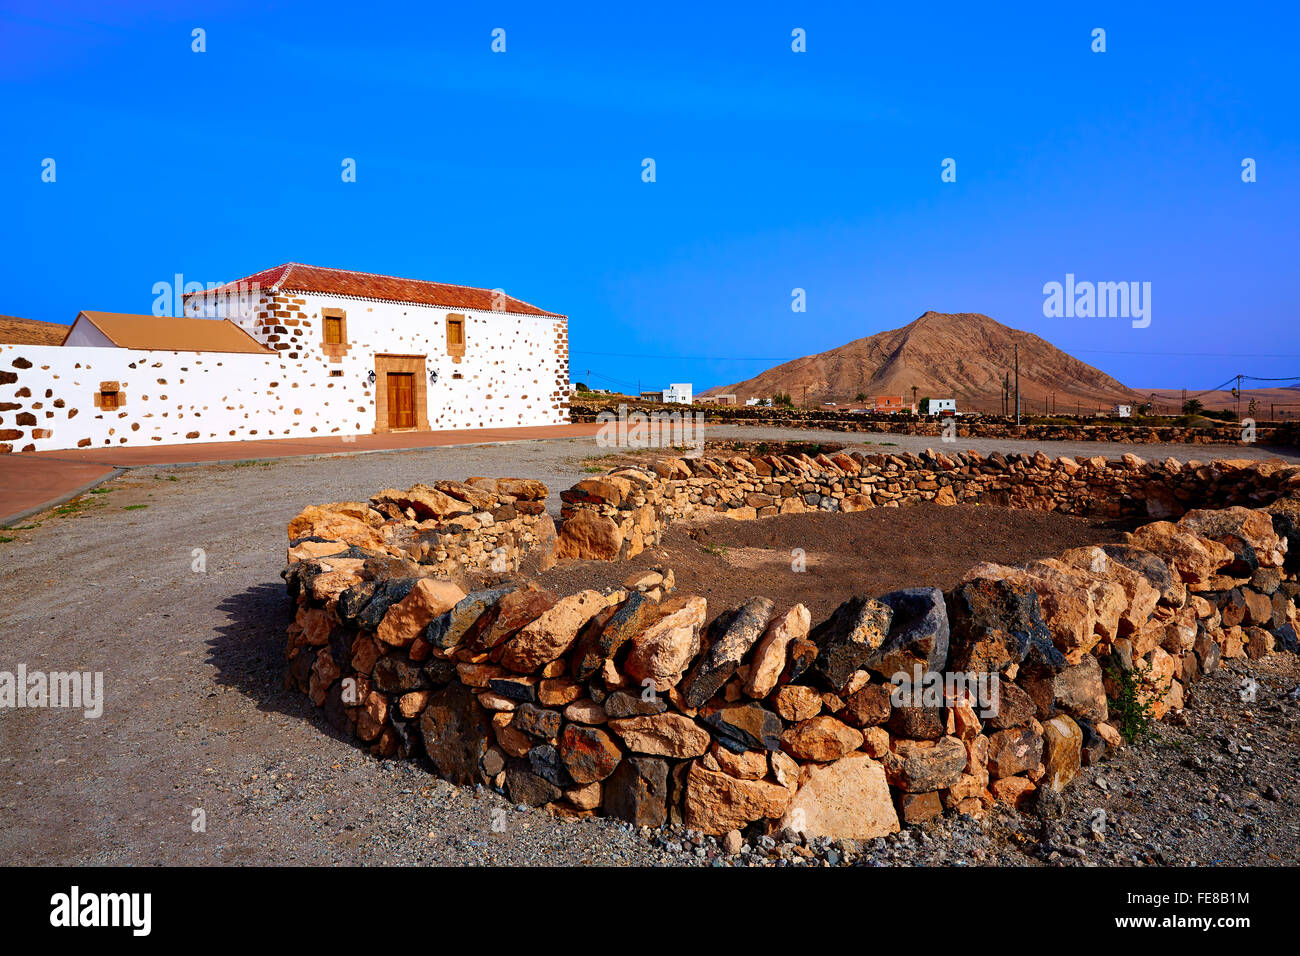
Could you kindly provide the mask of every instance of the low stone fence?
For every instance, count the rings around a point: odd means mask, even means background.
[[[1242,444],[1243,430],[1239,423],[1222,423],[1203,426],[1122,424],[1118,421],[1101,419],[1099,424],[1054,421],[1016,425],[1013,418],[982,416],[956,416],[954,438],[1004,438],[1035,441],[1104,442],[1126,444],[1186,444],[1191,445]],[[674,405],[629,402],[627,408],[651,413],[692,411],[704,414],[708,423],[741,426],[828,430],[854,433],[871,432],[932,437],[943,436],[946,419],[896,415],[851,413],[840,410],[777,409],[752,406]],[[1300,444],[1300,423],[1266,423],[1256,425],[1253,442],[1264,445],[1293,446]],[[596,422],[600,413],[613,411],[609,405],[575,402],[569,407],[572,422]]]
[[[730,458],[662,459],[581,481],[561,494],[563,519],[557,556],[611,560],[634,555],[658,542],[668,522],[718,513],[739,520],[811,511],[856,511],[928,500],[939,504],[986,503],[1091,516],[1168,518],[1180,515],[1190,508],[1261,504],[1300,488],[1300,468],[1273,461],[1234,460],[1149,462],[1130,454],[1111,461],[1101,457],[1052,459],[1040,452],[1030,455],[982,455],[974,451],[947,453],[928,450],[922,454],[846,454],[735,456]]]
[[[370,501],[364,519],[327,505],[293,519],[286,583],[297,608],[286,646],[288,685],[306,692],[333,725],[383,757],[426,758],[445,779],[500,788],[513,801],[572,816],[601,813],[650,827],[673,820],[708,833],[798,830],[809,836],[867,839],[945,811],[981,814],[998,802],[1024,807],[1040,791],[1060,791],[1084,765],[1123,745],[1136,712],[1156,718],[1182,707],[1198,680],[1228,658],[1297,650],[1295,568],[1300,500],[1289,496],[1298,470],[1213,462],[1179,473],[1193,488],[1213,496],[1276,496],[1265,508],[1197,509],[1140,527],[1122,544],[1083,548],[1017,568],[979,564],[953,589],[918,588],[846,601],[825,621],[813,622],[805,606],[779,608],[760,595],[711,618],[704,597],[676,593],[670,572],[640,572],[618,589],[556,596],[525,580],[477,588],[438,574],[444,561],[418,563],[402,548],[444,515],[423,518],[412,493],[383,492]],[[475,479],[465,485],[519,501],[513,482]],[[1137,482],[1142,465],[1108,464]],[[1129,485],[1080,481],[1095,494]],[[1009,461],[992,472],[1004,476],[1025,463]],[[654,476],[645,487],[692,479]],[[1025,492],[1012,503],[1053,500]],[[574,514],[599,513],[588,500]],[[292,537],[310,525],[312,541]]]
[[[533,570],[554,565],[555,525],[544,505],[550,491],[544,483],[528,479],[471,478],[468,482],[438,481],[432,485],[418,484],[409,490],[386,489],[366,502],[340,502],[304,508],[289,524],[289,563],[337,552],[340,543],[352,546],[355,553],[369,558],[381,555],[421,567],[420,573],[456,578],[473,571],[509,572],[524,569],[526,556],[534,556]]]

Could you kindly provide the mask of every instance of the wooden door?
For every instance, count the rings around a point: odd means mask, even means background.
[[[389,428],[415,428],[414,391],[414,373],[401,373],[389,372],[387,376]]]

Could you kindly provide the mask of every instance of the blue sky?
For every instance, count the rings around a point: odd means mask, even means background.
[[[905,324],[925,311],[977,311],[1038,334],[1134,387],[1213,387],[1237,372],[1265,376],[1300,374],[1295,273],[1300,225],[1300,109],[1295,102],[1294,43],[1300,16],[1291,5],[1127,4],[920,5],[836,4],[464,5],[225,3],[132,2],[129,8],[2,0],[0,4],[0,205],[6,212],[0,313],[68,323],[80,308],[149,312],[159,280],[228,281],[288,260],[497,288],[570,317],[573,375],[596,386],[691,381],[699,388],[741,380],[774,363]],[[1136,330],[1126,318],[1044,318],[1043,283],[1077,279],[1152,283],[1151,326]],[[1241,182],[1242,158],[1257,160],[1258,182]],[[791,312],[791,289],[806,289],[807,313]],[[941,183],[941,161],[957,160],[957,182]],[[791,52],[792,29],[806,30],[807,53]],[[357,182],[341,181],[343,158],[357,160]],[[492,29],[506,30],[506,53],[491,52]],[[206,30],[206,53],[191,52],[193,28]],[[56,159],[56,182],[41,182],[43,158]],[[1090,51],[1096,27],[1106,29],[1106,53]],[[655,159],[657,182],[642,182],[643,158]]]

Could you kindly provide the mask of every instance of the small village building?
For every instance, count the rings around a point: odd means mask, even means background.
[[[1116,404],[1112,406],[1112,417],[1121,418],[1128,418],[1132,416],[1132,406],[1127,404]]]
[[[734,406],[738,404],[737,397],[734,393],[732,394],[704,395],[696,397],[693,402],[696,404],[712,404],[724,406]]]
[[[494,427],[528,427],[566,423],[570,396],[567,318],[494,290],[290,263],[185,297],[185,317],[161,317],[90,311],[80,312],[60,346],[0,343],[0,452],[117,445],[136,445]]]
[[[692,404],[692,383],[676,383],[669,386],[663,393],[663,400],[667,403]]]
[[[934,416],[939,415],[956,415],[956,404],[955,399],[950,398],[946,399],[935,399],[931,398],[926,401],[925,414]]]
[[[874,399],[874,411],[878,414],[898,414],[904,412],[904,407],[903,396],[876,396]]]

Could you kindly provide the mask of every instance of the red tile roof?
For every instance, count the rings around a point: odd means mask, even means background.
[[[505,312],[561,318],[566,316],[544,310],[507,295],[499,309],[493,310],[493,290],[293,263],[286,263],[214,289],[190,295],[210,295],[223,292],[233,294],[254,284],[263,291],[319,293],[443,307]]]

